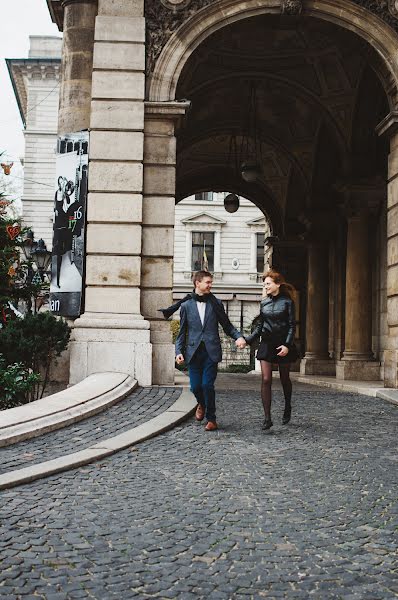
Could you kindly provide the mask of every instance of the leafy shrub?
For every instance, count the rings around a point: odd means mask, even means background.
[[[249,364],[235,363],[229,365],[225,368],[220,368],[219,370],[220,372],[239,373],[247,373],[251,371],[253,367]]]
[[[34,393],[35,387],[40,383],[40,374],[32,372],[21,363],[15,363],[7,366],[4,359],[0,354],[0,410],[11,408],[24,404],[30,401]]]
[[[174,345],[177,337],[179,332],[180,322],[179,320],[171,320],[170,323],[170,327],[172,334],[172,339]]]
[[[15,319],[7,323],[7,326],[0,330],[0,344],[6,365],[12,365],[16,363],[22,363],[25,368],[36,373],[43,372],[43,378],[40,398],[48,382],[48,378],[51,362],[63,352],[68,346],[71,331],[66,321],[57,318],[47,311],[35,314],[26,314],[23,319]]]

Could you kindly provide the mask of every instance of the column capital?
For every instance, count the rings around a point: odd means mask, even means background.
[[[398,110],[393,110],[376,126],[375,130],[378,136],[382,137],[383,136],[390,138],[395,135],[398,131]]]
[[[319,243],[320,244],[327,243],[334,234],[334,230],[338,225],[339,221],[338,216],[338,211],[335,209],[324,209],[326,210],[309,211],[305,213],[301,213],[297,218],[299,222],[303,224],[306,228],[306,232],[301,235],[302,239],[313,244]]]
[[[157,101],[145,101],[145,117],[155,120],[170,120],[179,125],[184,116],[186,115],[191,105],[190,100],[183,100],[179,101],[167,101],[163,102]]]
[[[280,240],[278,236],[269,236],[264,239],[264,245],[269,248],[271,248],[279,243]]]
[[[97,4],[97,0],[47,0],[48,9],[50,13],[52,20],[57,26],[60,31],[63,31],[64,19],[64,9],[68,4],[75,3],[84,3]]]
[[[371,179],[353,180],[348,179],[337,183],[334,187],[340,194],[340,201],[337,203],[341,213],[347,218],[358,218],[376,214],[381,204],[387,195],[387,182],[381,177],[376,177]]]

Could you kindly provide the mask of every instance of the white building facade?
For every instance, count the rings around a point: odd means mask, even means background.
[[[29,54],[27,59],[6,59],[7,64],[24,127],[25,145],[24,170],[24,189],[22,199],[23,223],[33,230],[36,239],[43,238],[48,248],[51,250],[55,170],[55,154],[58,118],[60,65],[61,59],[62,39],[57,37],[39,36],[31,36]]]

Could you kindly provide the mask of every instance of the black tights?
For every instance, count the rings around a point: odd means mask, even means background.
[[[271,419],[272,381],[272,363],[262,360],[260,362],[262,375],[261,390],[261,394],[265,417],[267,419]],[[290,379],[290,364],[285,365],[279,365],[280,378],[284,394],[285,402],[285,409],[291,407],[292,383]]]

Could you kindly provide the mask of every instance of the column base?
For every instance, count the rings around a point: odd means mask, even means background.
[[[380,372],[381,366],[378,361],[346,359],[344,360],[336,361],[336,379],[363,381],[380,381]]]
[[[75,321],[72,333],[70,365],[70,384],[77,383],[89,375],[98,372],[122,372],[130,375],[136,379],[141,386],[152,385],[152,347],[150,340],[149,322],[139,315],[97,314],[93,313],[85,313]]]
[[[175,365],[175,348],[172,339],[170,322],[151,321],[151,334],[150,338],[152,346],[152,383],[158,385],[174,385]]]
[[[300,362],[300,374],[305,375],[319,375],[334,376],[336,373],[336,365],[334,360],[326,358],[326,359],[305,356]]]
[[[398,350],[384,350],[384,387],[393,388],[398,388]]]

